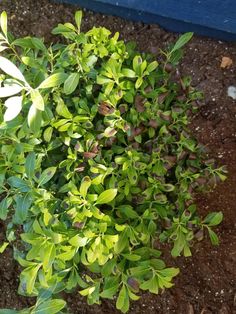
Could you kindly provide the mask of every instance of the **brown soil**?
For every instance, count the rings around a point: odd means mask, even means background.
[[[169,264],[179,266],[182,272],[175,281],[175,287],[158,296],[146,294],[131,306],[130,313],[168,314],[173,313],[186,314],[227,314],[236,313],[236,221],[235,217],[236,203],[236,102],[227,96],[227,86],[236,84],[236,46],[232,44],[195,36],[185,50],[185,55],[181,63],[181,72],[193,76],[193,85],[205,92],[205,104],[194,119],[192,125],[193,132],[198,139],[210,148],[212,156],[216,158],[220,164],[226,164],[229,172],[227,181],[216,188],[212,193],[199,196],[197,201],[200,212],[204,214],[210,210],[218,211],[222,210],[224,214],[224,221],[218,229],[221,243],[219,247],[212,247],[207,239],[195,245],[192,258],[179,258],[173,261],[167,253],[165,254]],[[57,23],[72,20],[76,8],[71,6],[52,3],[46,0],[35,1],[31,0],[2,0],[0,6],[0,11],[4,9],[8,12],[10,28],[13,33],[18,36],[25,36],[31,34],[44,37],[49,42],[52,38],[50,31]],[[119,18],[86,12],[83,21],[83,30],[100,25],[107,27],[114,32],[119,31],[124,41],[135,40],[140,50],[147,51],[157,54],[160,48],[164,48],[171,42],[175,41],[176,35],[165,31],[154,25],[145,25],[126,21]],[[12,253],[10,249],[0,256],[0,308],[23,308],[31,304],[32,300],[17,295],[18,275],[19,271],[18,266],[12,259]],[[75,293],[66,297],[72,314],[93,313],[116,313],[114,302],[104,300],[101,306],[88,306],[85,300]],[[234,64],[228,69],[221,69],[220,65],[223,55],[232,58]],[[3,226],[0,225],[0,238],[3,233]]]

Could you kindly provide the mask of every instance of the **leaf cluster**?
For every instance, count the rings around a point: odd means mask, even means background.
[[[160,64],[149,55],[137,52],[134,45],[120,41],[118,32],[113,35],[106,28],[94,27],[86,33],[80,33],[81,12],[77,12],[75,17],[76,25],[70,23],[60,24],[53,30],[53,34],[64,36],[64,42],[46,47],[42,39],[31,37],[15,39],[7,30],[7,18],[4,11],[1,16],[0,50],[4,52],[0,59],[0,191],[2,198],[0,205],[0,219],[7,221],[7,242],[2,244],[2,252],[10,241],[14,248],[14,257],[22,267],[19,290],[19,294],[38,297],[36,305],[23,313],[58,313],[65,307],[65,302],[57,298],[61,291],[69,292],[79,288],[81,295],[86,296],[89,304],[100,303],[101,298],[113,299],[117,294],[116,307],[123,312],[128,312],[130,300],[138,300],[141,290],[157,293],[173,285],[172,280],[178,273],[178,269],[166,266],[157,247],[158,242],[170,242],[172,246],[171,254],[175,257],[180,255],[189,256],[193,242],[202,238],[204,230],[208,230],[212,244],[218,244],[218,237],[211,228],[222,221],[222,213],[211,213],[205,218],[198,215],[194,200],[194,192],[208,189],[220,179],[225,179],[224,168],[216,168],[214,161],[208,159],[203,147],[193,137],[188,129],[189,115],[197,109],[201,95],[191,87],[189,78],[182,78],[173,65],[178,63],[181,48],[192,37],[190,33],[183,35],[166,55],[165,64]]]

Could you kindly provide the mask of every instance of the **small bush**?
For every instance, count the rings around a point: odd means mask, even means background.
[[[222,221],[222,213],[210,213],[204,218],[198,216],[193,192],[208,189],[220,179],[225,179],[224,168],[216,168],[213,161],[208,159],[203,147],[196,141],[188,130],[189,116],[197,109],[201,95],[190,86],[190,79],[181,77],[175,66],[180,59],[182,46],[190,40],[192,33],[183,34],[165,55],[165,60],[161,65],[149,55],[137,53],[134,45],[118,41],[119,33],[112,36],[108,29],[95,27],[86,33],[80,33],[81,11],[75,14],[76,26],[69,23],[59,25],[52,32],[56,35],[62,35],[66,40],[46,47],[41,39],[30,37],[15,39],[7,30],[7,17],[4,11],[1,18],[0,48],[4,55],[0,57],[1,80],[0,95],[2,99],[0,106],[0,176],[2,200],[0,204],[0,218],[7,221],[6,241],[2,246],[2,252],[10,242],[14,249],[14,257],[23,268],[20,277],[19,294],[38,297],[36,305],[22,313],[41,313],[50,307],[50,313],[58,313],[64,308],[65,302],[57,297],[61,291],[69,292],[79,288],[81,295],[86,296],[89,304],[100,303],[101,298],[113,299],[117,294],[116,307],[123,312],[128,312],[130,300],[139,300],[141,289],[156,293],[173,285],[172,280],[178,273],[178,269],[166,266],[157,247],[158,242],[170,242],[172,246],[171,253],[173,257],[191,255],[191,247],[195,239],[200,240],[203,236],[204,230],[208,231],[212,244],[218,244],[218,237],[211,228]]]

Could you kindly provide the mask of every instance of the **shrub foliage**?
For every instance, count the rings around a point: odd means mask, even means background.
[[[64,36],[64,41],[46,47],[41,39],[30,37],[15,39],[7,30],[7,17],[4,11],[1,16],[0,55],[0,98],[0,191],[2,198],[0,205],[0,218],[6,221],[6,242],[1,245],[2,252],[10,242],[14,249],[14,257],[22,267],[19,290],[19,294],[38,297],[36,306],[21,313],[59,313],[66,304],[59,296],[61,291],[69,292],[78,289],[81,295],[86,296],[89,304],[99,303],[101,298],[113,299],[116,294],[116,307],[123,312],[128,312],[130,300],[139,300],[141,289],[156,293],[173,285],[172,280],[178,273],[178,269],[166,266],[158,249],[160,242],[171,242],[171,256],[190,256],[194,239],[201,240],[206,229],[213,244],[218,244],[218,237],[211,228],[221,222],[223,213],[211,213],[204,217],[200,217],[194,204],[194,191],[208,189],[220,179],[224,179],[224,168],[216,168],[214,162],[208,159],[204,147],[196,141],[188,130],[189,116],[197,109],[201,95],[190,86],[190,79],[181,77],[175,67],[181,55],[181,47],[190,40],[192,34],[188,33],[180,37],[167,53],[163,53],[165,61],[160,64],[149,55],[137,52],[134,45],[118,40],[119,34],[111,35],[110,31],[101,27],[92,29],[85,33],[80,32],[81,12],[75,14],[76,27],[69,23],[57,25],[52,34]]]

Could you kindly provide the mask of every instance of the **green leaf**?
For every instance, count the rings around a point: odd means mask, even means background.
[[[133,62],[133,68],[135,72],[138,76],[142,73],[139,73],[142,71],[140,71],[141,69],[142,59],[140,55],[139,57],[138,55],[134,57]]]
[[[93,287],[90,287],[80,291],[78,292],[83,296],[91,295],[95,290],[95,289],[94,285]]]
[[[30,189],[29,184],[28,186],[27,182],[20,178],[13,176],[9,178],[8,179],[7,181],[11,186],[12,187],[19,189],[19,191],[25,193],[23,192],[28,192]]]
[[[43,54],[47,54],[47,49],[43,42],[44,41],[40,38],[32,37],[30,37],[31,42],[34,48],[39,49],[37,50],[41,50],[45,53]]]
[[[28,178],[33,178],[35,171],[36,155],[34,152],[30,152],[26,158],[25,165],[26,175],[27,173]]]
[[[114,82],[112,80],[108,78],[101,75],[100,75],[98,76],[97,77],[97,84],[102,85],[112,82]]]
[[[40,90],[32,90],[30,91],[31,99],[32,101],[34,106],[39,110],[44,111],[44,100],[42,96],[39,91]]]
[[[58,299],[51,299],[53,300],[44,301],[36,307],[35,312],[35,314],[56,314],[58,313],[66,306],[66,302],[64,300]]]
[[[174,246],[171,251],[172,256],[176,257],[179,256],[180,256],[180,254],[184,248],[186,240],[185,237],[185,236],[181,231],[179,232],[178,233],[177,238],[174,242]]]
[[[1,13],[0,22],[2,31],[6,38],[7,38],[7,15],[6,11],[4,11]]]
[[[101,297],[104,298],[110,299],[112,300],[118,289],[119,288],[119,284],[115,284],[115,285],[107,289],[103,290],[100,294]]]
[[[206,218],[204,219],[203,223],[206,223],[209,227],[218,225],[222,222],[223,218],[223,213],[221,212],[213,212],[209,214],[208,214]]]
[[[158,62],[156,61],[154,61],[147,66],[147,70],[149,73],[155,70],[158,66]]]
[[[51,138],[52,138],[53,128],[51,127],[47,127],[49,128],[46,128],[43,134],[43,137],[46,142],[50,142]]]
[[[9,244],[9,242],[5,242],[1,245],[0,246],[0,254],[2,254],[5,250]]]
[[[140,296],[135,295],[130,289],[128,289],[128,293],[129,297],[131,300],[136,301],[140,299]]]
[[[83,198],[86,198],[87,192],[91,184],[91,181],[90,177],[86,176],[82,179],[80,187],[79,192]]]
[[[117,193],[117,189],[109,189],[107,190],[106,190],[99,195],[97,200],[96,203],[97,204],[105,204],[109,203],[116,197]]]
[[[75,16],[75,20],[78,30],[79,33],[80,31],[82,16],[82,11],[80,10],[81,11],[76,11]]]
[[[28,66],[33,68],[40,69],[41,67],[39,63],[34,59],[30,57],[23,56],[22,59],[21,57],[23,63]]]
[[[157,270],[161,270],[165,268],[165,264],[163,260],[159,259],[151,259],[150,262],[151,266]]]
[[[25,221],[27,217],[28,211],[32,203],[32,199],[30,194],[28,193],[22,196],[20,195],[17,195],[16,200],[16,205],[14,218],[15,218],[16,223],[21,224]]]
[[[128,168],[127,172],[129,180],[129,182],[133,185],[135,185],[137,181],[138,177],[136,170],[134,168],[130,167],[131,168]]]
[[[208,228],[209,236],[212,244],[215,245],[219,245],[219,239],[217,235],[212,229]]]
[[[17,39],[12,42],[12,45],[21,46],[19,47],[26,48],[32,48],[34,47],[32,43],[31,37],[27,36],[29,37],[21,38]]]
[[[132,206],[128,205],[120,205],[117,209],[121,214],[122,212],[122,216],[125,216],[129,218],[133,218],[134,219],[139,217],[138,213],[134,210],[133,210]]]
[[[42,121],[42,112],[39,110],[32,104],[29,110],[27,118],[28,123],[29,127],[33,133],[38,133],[41,127]]]
[[[14,96],[12,97],[7,99],[4,104],[7,108],[4,115],[4,120],[5,122],[13,120],[20,112],[22,108],[22,96]]]
[[[0,56],[0,69],[4,72],[10,76],[23,82],[26,83],[25,79],[22,73],[21,72],[11,61],[4,57]]]
[[[7,309],[0,309],[0,314],[19,314],[19,312],[15,310]]]
[[[166,269],[159,270],[158,273],[159,273],[163,276],[168,277],[174,277],[178,275],[179,273],[179,269],[177,268],[164,268]]]
[[[102,268],[101,272],[104,277],[106,277],[110,275],[113,271],[116,264],[116,259],[114,258],[110,260],[102,267]]]
[[[127,233],[127,229],[125,229],[119,236],[118,242],[115,245],[114,250],[116,254],[120,254],[128,245],[129,241],[128,240]]]
[[[82,247],[86,245],[88,241],[88,238],[86,237],[81,237],[78,235],[75,236],[69,240],[69,243],[73,246],[78,247]]]
[[[120,309],[124,306],[127,292],[126,289],[125,285],[122,285],[122,288],[120,289],[116,303],[116,308],[120,310],[122,310]]]
[[[132,261],[137,261],[141,259],[141,256],[136,254],[122,254],[127,260]]]
[[[80,74],[78,73],[71,73],[64,83],[64,93],[68,95],[74,92],[79,82],[80,76]]]
[[[178,39],[170,53],[172,53],[177,50],[183,47],[186,43],[190,41],[193,35],[193,33],[191,32],[187,32],[189,33],[186,33],[180,36],[180,38]]]
[[[38,88],[41,89],[52,88],[58,86],[59,86],[63,83],[64,83],[67,77],[67,73],[66,75],[64,72],[61,72],[53,74],[47,78],[40,84]]]
[[[62,98],[57,95],[54,95],[54,100],[57,104],[56,111],[58,114],[59,115],[67,119],[71,119],[72,117],[72,115],[65,104]]]
[[[135,78],[136,77],[136,73],[132,70],[128,68],[123,68],[121,72],[125,77],[131,78]]]
[[[171,184],[162,184],[162,185],[161,189],[166,192],[170,192],[174,190],[175,188],[175,186]]]
[[[38,182],[38,186],[41,186],[45,184],[53,177],[56,172],[57,167],[50,167],[46,169],[45,169],[40,176]]]
[[[57,259],[58,259],[64,262],[67,261],[69,261],[73,259],[75,255],[75,250],[74,248],[69,251],[62,253],[58,255],[57,254]]]
[[[41,264],[33,264],[35,265],[26,268],[22,271],[20,275],[21,281],[22,282],[24,282],[26,286],[26,292],[29,294],[31,294],[33,291],[37,275],[39,270],[41,266]]]
[[[137,89],[141,86],[143,82],[143,78],[141,77],[139,77],[136,82],[135,84],[135,88]]]
[[[153,276],[152,278],[144,282],[140,285],[140,288],[144,290],[149,290],[151,293],[158,294],[159,290],[158,280],[157,280],[156,276]]]
[[[6,220],[8,212],[8,208],[9,208],[12,202],[12,198],[10,197],[5,197],[5,198],[1,200],[0,205],[0,219],[5,220]]]

